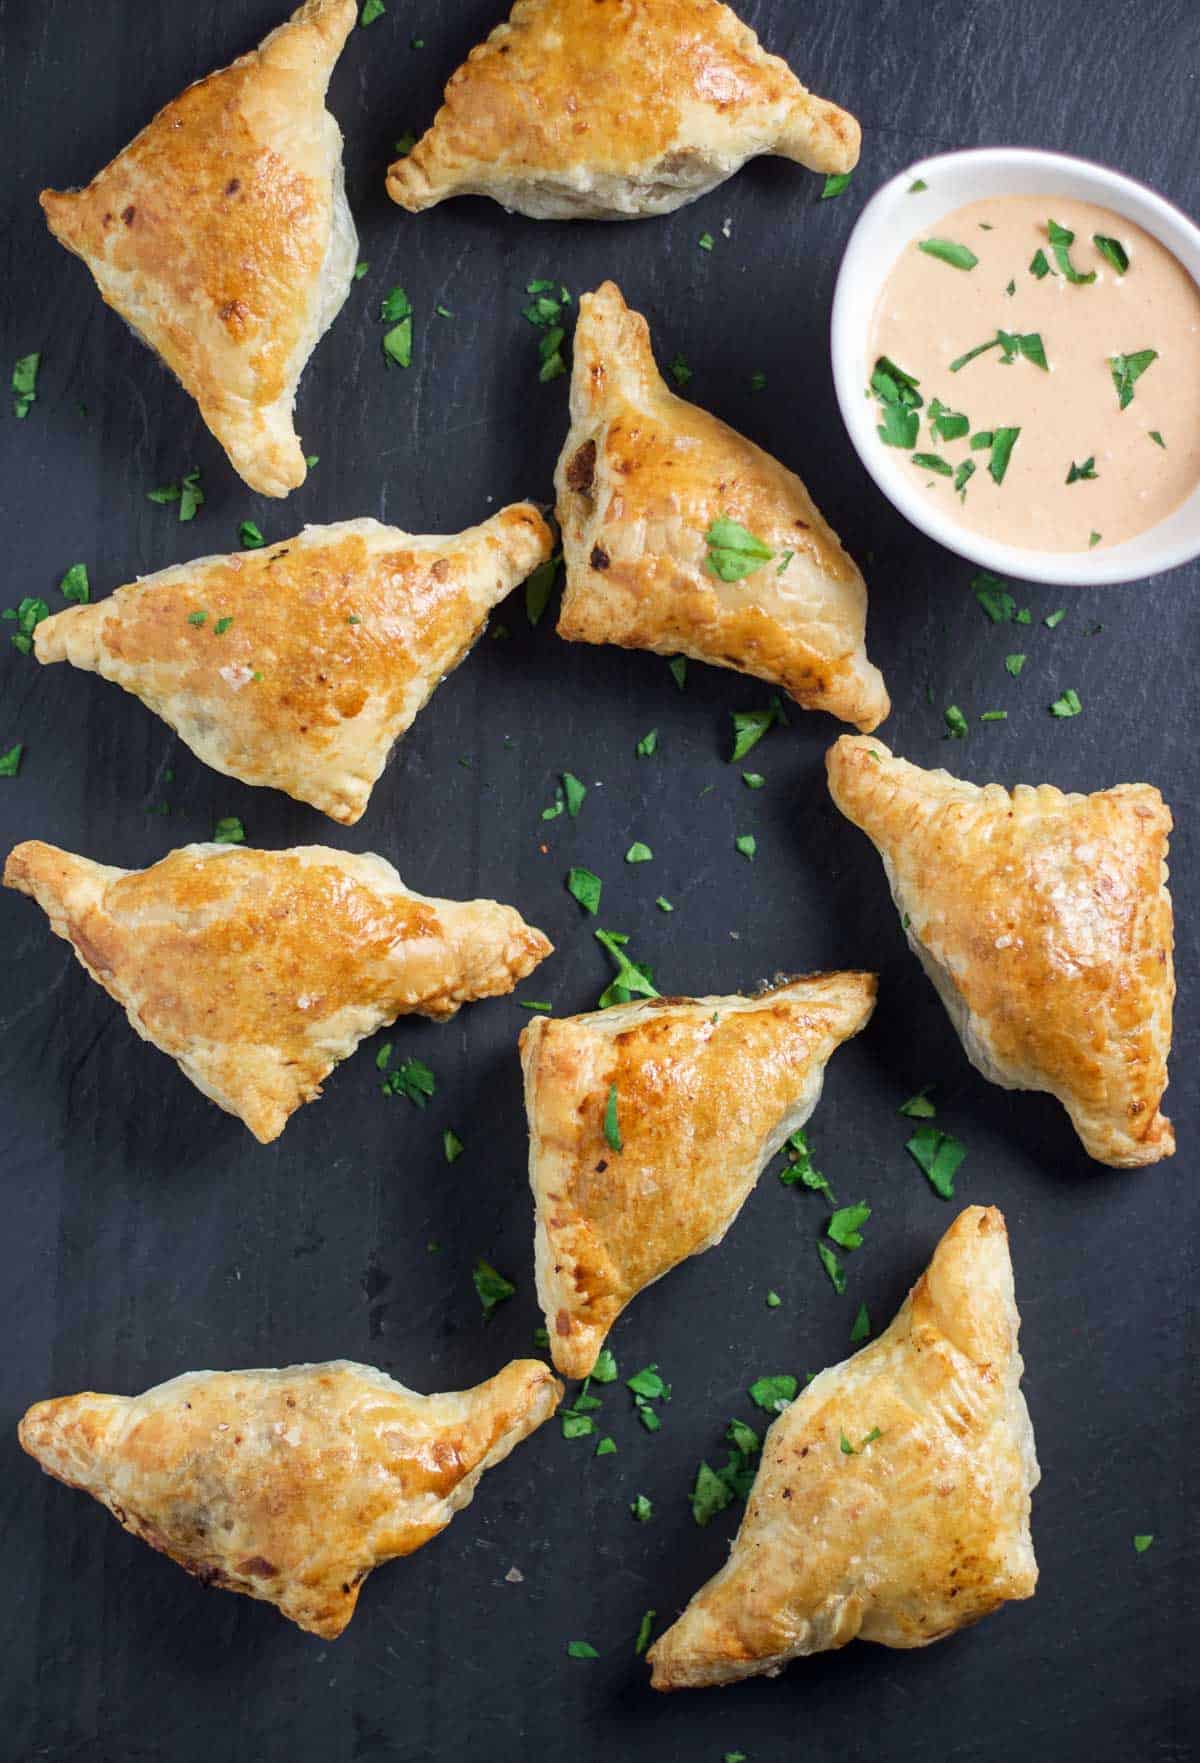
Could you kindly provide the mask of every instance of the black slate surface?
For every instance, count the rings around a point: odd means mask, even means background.
[[[0,1152],[3,1184],[1,1756],[93,1760],[578,1758],[581,1763],[807,1759],[1184,1759],[1195,1731],[1196,1559],[1196,600],[1200,568],[1127,589],[1022,593],[1036,620],[1017,645],[978,611],[966,566],[907,529],[859,469],[836,416],[825,338],[833,281],[854,215],[879,182],[927,151],[1006,140],[1108,159],[1193,210],[1200,200],[1192,135],[1200,16],[1183,1],[811,6],[748,0],[741,11],[808,81],[861,116],[866,145],[852,190],[832,203],[798,167],[763,162],[677,216],[631,226],[534,224],[473,200],[409,218],[382,191],[391,140],[428,122],[444,78],[498,15],[496,0],[399,1],[349,43],[331,86],[368,273],[317,353],[300,388],[299,429],[321,464],[285,506],[255,498],[236,479],[187,398],[109,312],[39,220],[37,189],[83,182],[183,85],[253,44],[282,14],[274,0],[196,7],[2,0],[4,360],[43,351],[38,403],[25,423],[0,419],[9,601],[55,591],[66,565],[86,559],[97,592],[187,556],[233,548],[244,517],[275,539],[313,522],[369,513],[420,530],[456,530],[516,496],[546,498],[565,423],[566,383],[536,384],[536,335],[519,315],[528,279],[556,275],[578,292],[610,274],[650,319],[660,360],[681,350],[695,371],[690,394],[794,465],[867,571],[871,646],[896,703],[883,735],[902,754],[970,776],[1086,789],[1146,777],[1172,802],[1181,999],[1171,1093],[1180,1156],[1142,1175],[1089,1165],[1053,1101],[990,1089],[966,1064],[936,998],[903,946],[875,855],[827,801],[821,763],[834,723],[798,713],[753,754],[768,786],[752,795],[727,763],[730,712],[767,702],[756,683],[695,666],[681,695],[660,658],[562,644],[515,599],[500,614],[511,640],[484,642],[417,721],[356,829],[210,773],[137,702],[97,679],[0,655],[0,746],[27,743],[20,778],[0,784],[0,845],[38,836],[133,867],[240,814],[252,842],[379,849],[422,891],[510,900],[554,938],[559,953],[519,991],[565,1012],[592,1006],[609,968],[562,879],[574,861],[604,876],[603,916],[673,992],[734,991],[777,971],[843,964],[880,970],[881,1006],[869,1033],[837,1055],[809,1137],[837,1193],[875,1209],[840,1298],[815,1257],[823,1203],[766,1176],[724,1245],[645,1293],[613,1334],[623,1376],[654,1359],[676,1390],[658,1436],[643,1433],[621,1385],[604,1393],[616,1455],[599,1460],[550,1424],[483,1482],[475,1503],[434,1545],[372,1576],[347,1636],[330,1647],[247,1600],[205,1592],[20,1455],[13,1427],[33,1399],[87,1387],[133,1392],[184,1369],[353,1356],[425,1389],[467,1386],[533,1346],[534,1300],[515,1000],[470,1007],[449,1027],[402,1023],[391,1038],[435,1068],[438,1094],[426,1112],[381,1097],[370,1043],[266,1150],[142,1043],[25,899],[0,897]],[[1002,1205],[1012,1234],[1031,1407],[1045,1476],[1033,1512],[1042,1579],[1036,1599],[921,1655],[858,1646],[721,1693],[655,1698],[632,1645],[644,1609],[663,1626],[724,1557],[736,1513],[697,1530],[687,1504],[691,1478],[760,1372],[814,1369],[842,1357],[859,1300],[883,1323],[952,1217],[905,1154],[901,1099],[935,1080],[942,1123],[969,1145],[957,1198]],[[399,281],[418,314],[412,371],[384,371],[377,303]],[[198,464],[208,501],[191,527],[144,494]],[[517,1296],[484,1327],[469,1272],[483,1254],[517,1280]],[[539,820],[563,768],[590,785],[578,822]],[[949,702],[1010,715],[948,745],[941,714]],[[1046,706],[1073,685],[1084,714],[1059,723]],[[441,1159],[445,1126],[467,1144],[453,1169]],[[653,845],[652,865],[621,862],[634,837]],[[638,761],[634,741],[655,725],[659,755]],[[1019,682],[1001,664],[1016,645],[1031,656]],[[653,1523],[630,1520],[637,1492],[653,1498]],[[567,1659],[574,1638],[590,1640],[599,1660]],[[733,848],[746,831],[759,841],[752,867]]]

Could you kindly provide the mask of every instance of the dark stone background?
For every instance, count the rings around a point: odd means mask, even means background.
[[[498,16],[500,0],[400,0],[348,45],[332,84],[368,272],[317,353],[300,388],[299,428],[321,464],[286,506],[253,497],[236,479],[187,398],[97,298],[85,269],[50,240],[35,202],[40,186],[82,183],[184,84],[252,45],[283,13],[279,0],[227,0],[221,7],[0,0],[5,182],[3,355],[44,352],[38,402],[25,423],[0,418],[9,592],[49,598],[68,563],[87,560],[96,593],[187,556],[234,548],[243,517],[278,539],[308,522],[371,514],[421,530],[455,530],[520,495],[546,499],[565,425],[566,383],[536,384],[536,336],[520,315],[526,280],[552,274],[580,291],[611,274],[650,319],[660,359],[686,354],[695,397],[799,469],[871,583],[870,647],[896,702],[883,736],[906,756],[972,776],[1085,789],[1146,777],[1174,806],[1181,998],[1171,1095],[1181,1154],[1143,1175],[1088,1164],[1054,1101],[992,1089],[969,1069],[933,992],[904,948],[874,852],[828,803],[821,763],[834,723],[799,713],[752,756],[768,787],[751,795],[728,764],[729,712],[767,702],[757,683],[697,666],[680,695],[660,658],[558,643],[550,617],[531,631],[518,598],[499,612],[513,638],[483,643],[422,714],[356,829],[206,771],[140,703],[97,679],[0,655],[0,745],[27,743],[20,779],[0,784],[0,843],[34,835],[135,867],[239,814],[253,843],[379,849],[422,891],[513,901],[559,948],[520,994],[590,1008],[609,970],[562,878],[573,861],[604,876],[603,925],[628,932],[666,990],[728,992],[780,970],[869,964],[882,974],[875,1024],[835,1058],[810,1138],[837,1193],[875,1208],[840,1299],[816,1259],[823,1203],[767,1175],[725,1244],[643,1295],[612,1337],[624,1376],[654,1359],[676,1390],[659,1435],[645,1434],[621,1385],[604,1396],[618,1455],[598,1460],[550,1424],[484,1481],[474,1506],[422,1553],[372,1576],[348,1634],[333,1647],[299,1633],[267,1606],[203,1590],[20,1455],[13,1427],[28,1402],[84,1387],[133,1392],[183,1370],[353,1356],[425,1389],[467,1386],[531,1347],[536,1324],[515,1000],[468,1007],[450,1027],[405,1022],[392,1038],[435,1068],[438,1094],[426,1112],[380,1096],[371,1043],[266,1150],[141,1042],[25,899],[0,898],[0,1151],[4,1197],[2,1489],[6,1573],[0,1754],[11,1759],[512,1760],[840,1760],[1184,1759],[1195,1716],[1196,1585],[1195,796],[1196,567],[1126,589],[1025,593],[1037,620],[1017,646],[975,606],[968,567],[906,528],[858,467],[836,414],[825,339],[835,270],[857,211],[883,179],[930,150],[994,142],[1032,143],[1104,159],[1197,208],[1194,129],[1200,14],[1183,0],[809,5],[747,0],[741,11],[810,84],[863,119],[864,161],[847,195],[819,204],[820,181],[783,162],[761,162],[691,209],[640,225],[536,224],[466,200],[413,219],[387,202],[382,177],[393,137],[430,120],[443,79]],[[884,1322],[952,1217],[905,1154],[899,1101],[936,1080],[942,1123],[969,1145],[957,1198],[1002,1205],[1012,1234],[1031,1405],[1045,1477],[1034,1506],[1039,1595],[944,1645],[910,1656],[858,1645],[726,1692],[656,1698],[632,1644],[647,1606],[665,1623],[724,1557],[736,1513],[697,1530],[687,1500],[693,1475],[760,1372],[814,1369],[842,1357],[858,1301]],[[377,303],[399,281],[418,315],[412,371],[384,371]],[[482,1253],[517,1280],[518,1296],[483,1326],[469,1271]],[[144,492],[201,466],[207,503],[191,528]],[[539,821],[562,768],[591,786],[579,820]],[[947,702],[1010,715],[948,746],[941,718]],[[1055,722],[1046,706],[1070,685],[1084,714]],[[447,1169],[439,1140],[449,1125],[468,1149]],[[653,865],[621,862],[633,837],[653,845]],[[659,756],[635,760],[635,739],[659,728]],[[1019,682],[1001,664],[1014,645],[1031,655]],[[652,1524],[627,1515],[636,1492],[654,1499]],[[566,1659],[570,1638],[590,1639],[598,1661]],[[751,868],[732,842],[752,830],[760,852]]]

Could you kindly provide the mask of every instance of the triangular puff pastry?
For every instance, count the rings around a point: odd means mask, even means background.
[[[373,1367],[342,1361],[280,1369],[186,1373],[133,1398],[89,1392],[41,1402],[24,1414],[19,1442],[48,1474],[99,1499],[126,1530],[169,1556],[202,1582],[271,1603],[301,1628],[331,1640],[341,1634],[353,1615],[363,1580],[376,1565],[413,1552],[439,1533],[472,1498],[480,1478],[553,1413],[563,1389],[544,1364],[516,1360],[491,1379],[468,1391],[422,1397]]]
[[[357,14],[354,0],[309,0],[257,49],[191,86],[165,107],[85,189],[72,192],[43,191],[40,199],[54,237],[86,262],[106,303],[114,308],[180,379],[246,484],[265,495],[282,496],[305,480],[305,459],[291,422],[296,388],[305,363],[347,296],[357,257],[357,237],[344,193],[339,128],[323,106],[330,74]]]
[[[759,995],[650,1000],[565,1019],[535,1018],[521,1034],[521,1049],[530,1140],[530,1178],[535,1200],[535,1259],[538,1296],[556,1369],[573,1379],[588,1375],[615,1319],[636,1295],[684,1259],[719,1244],[772,1156],[809,1119],[820,1097],[825,1066],[837,1047],[864,1027],[874,1008],[876,981],[870,973],[838,972],[802,977]]]
[[[124,1007],[135,1032],[174,1058],[195,1085],[266,1144],[279,1136],[292,1112],[321,1093],[321,1082],[366,1036],[405,1013],[446,1020],[466,1001],[507,993],[551,951],[551,944],[513,909],[490,900],[450,902],[410,892],[387,860],[315,846],[272,852],[225,844],[197,844],[180,848],[144,871],[127,871],[99,864],[37,841],[17,845],[5,863],[4,883],[35,898],[87,971]]]
[[[490,609],[552,552],[550,531],[535,508],[521,503],[454,537],[410,535],[367,518],[313,528],[269,548],[198,559],[126,585],[104,602],[71,608],[39,624],[34,641],[40,662],[64,660],[113,680],[157,712],[207,764],[246,783],[277,786],[347,825],[359,820],[395,740],[408,729],[428,698],[480,635]]]
[[[389,168],[388,189],[394,200],[414,213],[455,195],[482,194],[533,218],[633,218],[670,212],[719,185],[757,154],[778,154],[819,172],[849,172],[857,162],[861,130],[854,117],[809,93],[780,58],[769,55],[731,9],[715,0],[517,0],[508,22],[497,27],[452,76],[435,123],[410,153]]]
[[[844,1646],[856,1637],[902,1650],[931,1644],[986,1616],[1006,1601],[1032,1597],[1038,1576],[1030,1534],[1031,1493],[1040,1478],[1032,1430],[1019,1383],[1023,1368],[1017,1345],[1019,1323],[1004,1218],[996,1208],[970,1207],[958,1216],[886,1333],[849,1360],[818,1375],[768,1429],[754,1486],[728,1562],[701,1590],[648,1654],[655,1689],[669,1690],[722,1684],[759,1674],[775,1675],[791,1659]]]
[[[891,708],[883,680],[865,653],[866,589],[861,575],[793,472],[705,411],[671,393],[656,370],[645,320],[628,308],[612,282],[582,299],[575,337],[570,431],[555,473],[567,576],[557,634],[567,639],[677,654],[747,673],[783,687],[805,708],[822,709],[865,730],[875,728]],[[712,567],[709,535],[722,536],[722,521],[734,521],[768,552],[737,579],[722,579]]]
[[[1050,786],[982,787],[899,760],[879,741],[842,737],[828,754],[829,788],[840,811],[869,835],[878,850],[910,945],[940,994],[974,1067],[1003,1088],[1048,1091],[1064,1105],[1089,1156],[1115,1167],[1140,1167],[1174,1153],[1174,1133],[1158,1107],[1167,1083],[1174,992],[1172,912],[1165,861],[1172,818],[1157,789],[1145,784],[1121,785],[1092,795],[1064,794]]]

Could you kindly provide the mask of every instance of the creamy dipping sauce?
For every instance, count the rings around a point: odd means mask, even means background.
[[[971,202],[916,236],[896,261],[882,290],[873,319],[869,358],[876,367],[871,390],[890,449],[924,490],[960,525],[1007,544],[1050,551],[1079,551],[1122,543],[1158,523],[1184,501],[1200,481],[1200,289],[1170,251],[1136,224],[1105,208],[1058,197],[1016,195]]]

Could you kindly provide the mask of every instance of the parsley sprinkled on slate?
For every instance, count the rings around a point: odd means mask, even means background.
[[[669,364],[668,369],[675,384],[681,388],[685,387],[693,378],[693,371],[681,353],[677,353]]]
[[[728,763],[735,763],[745,756],[775,724],[788,725],[788,719],[778,696],[773,694],[770,705],[767,709],[744,712],[730,712],[734,730],[734,744]]]
[[[1008,714],[1007,710],[992,710],[981,713],[980,718],[981,722],[995,722],[1007,720]]]
[[[658,896],[655,903],[660,910],[667,913],[673,912],[674,908],[673,904],[663,896]]]
[[[1072,718],[1081,712],[1082,706],[1078,693],[1072,688],[1067,688],[1049,707],[1050,713],[1057,718]]]
[[[762,774],[751,772],[743,772],[742,777],[744,784],[749,788],[754,790],[761,789],[765,784],[765,778]]]
[[[677,687],[681,692],[685,688],[687,673],[687,657],[678,654],[669,661],[668,666]]]
[[[918,247],[922,252],[957,269],[967,271],[973,269],[978,263],[979,259],[969,248],[957,242],[934,237],[919,242]]]
[[[40,353],[34,352],[17,359],[12,372],[11,387],[14,395],[13,409],[15,418],[23,420],[36,400],[36,386],[41,357]]]
[[[631,961],[623,951],[629,940],[627,935],[598,930],[593,934],[611,956],[617,967],[617,975],[600,997],[597,1008],[604,1009],[613,1004],[629,1002],[633,996],[656,998],[661,996],[652,983],[647,970]]]
[[[24,748],[22,743],[17,743],[0,755],[0,777],[7,778],[16,777],[19,772],[21,760]]]
[[[1096,281],[1096,271],[1091,271],[1084,273],[1077,271],[1070,261],[1069,250],[1075,239],[1074,232],[1061,226],[1051,218],[1048,222],[1048,237],[1058,268],[1068,281],[1077,285],[1087,285]]]
[[[635,1656],[643,1656],[648,1646],[653,1624],[657,1614],[654,1609],[647,1609],[641,1619],[635,1640]]]
[[[243,548],[249,549],[262,548],[266,542],[264,537],[257,525],[251,521],[247,520],[241,522],[238,530],[239,538]]]
[[[831,1248],[825,1242],[818,1242],[817,1251],[823,1266],[836,1293],[840,1295],[844,1293],[846,1285],[846,1273],[839,1260]]]
[[[961,1142],[932,1125],[920,1126],[906,1144],[906,1149],[921,1168],[940,1197],[948,1200],[954,1196],[954,1177],[967,1153]]]
[[[907,193],[920,193],[928,189],[928,185],[926,181],[918,177],[909,187]]]
[[[1030,263],[1029,268],[1030,273],[1040,280],[1051,273],[1051,267],[1043,249],[1039,248],[1035,253]]]
[[[900,1105],[898,1112],[902,1115],[910,1118],[931,1119],[936,1116],[936,1107],[929,1097],[929,1091],[934,1085],[927,1085]]]
[[[386,12],[386,7],[383,0],[364,0],[359,19],[360,26],[367,26],[374,22]]]
[[[618,1085],[614,1081],[609,1088],[603,1123],[604,1136],[610,1148],[616,1153],[623,1152],[623,1144],[618,1115]]]
[[[159,505],[178,503],[178,518],[181,523],[191,521],[205,501],[205,495],[200,481],[201,475],[199,468],[194,468],[177,482],[162,486],[147,493],[147,498]]]
[[[1133,1546],[1137,1554],[1143,1554],[1151,1547],[1155,1539],[1153,1534],[1138,1534],[1133,1537]]]
[[[616,1442],[609,1436],[604,1436],[598,1443],[594,1455],[598,1457],[606,1456],[617,1452]]]
[[[566,883],[567,889],[585,911],[593,915],[597,914],[602,891],[602,880],[589,869],[574,866],[568,872]]]
[[[1072,461],[1065,481],[1069,485],[1079,481],[1095,481],[1099,475],[1095,469],[1095,456],[1089,456],[1081,465]]]
[[[952,738],[966,738],[968,731],[968,724],[965,716],[959,707],[952,704],[946,708],[944,715],[947,737]]]
[[[482,1307],[485,1322],[489,1319],[498,1305],[512,1298],[516,1289],[515,1285],[481,1257],[476,1263],[472,1275],[473,1283]]]
[[[1062,621],[1066,614],[1066,608],[1060,608],[1046,615],[1043,620],[1044,625],[1050,629],[1055,629]]]
[[[914,453],[911,457],[911,462],[925,470],[931,471],[938,475],[949,477],[953,475],[953,468],[948,461],[935,454],[927,453]]]
[[[754,572],[775,556],[771,549],[739,523],[726,516],[713,521],[703,540],[709,549],[705,562],[706,572],[726,582],[738,581]]]
[[[782,1412],[796,1396],[798,1386],[796,1378],[789,1374],[763,1375],[750,1386],[747,1393],[756,1406],[773,1415]]]
[[[993,623],[1012,621],[1016,609],[1015,602],[1002,579],[982,569],[973,577],[970,585],[979,605]]]
[[[213,842],[225,844],[239,844],[245,842],[245,830],[241,819],[235,816],[220,818],[216,823],[213,835]]]
[[[626,852],[624,861],[628,864],[637,864],[652,860],[653,853],[650,847],[642,841],[635,841]]]
[[[410,1058],[388,1073],[381,1088],[384,1095],[404,1096],[420,1108],[424,1108],[435,1091],[435,1076],[431,1069],[417,1058]],[[377,1064],[385,1051],[390,1058],[391,1044],[387,1043],[377,1060]]]
[[[699,237],[697,241],[699,248],[707,252],[711,252],[714,247],[714,240],[712,235],[707,232],[703,232]]]
[[[656,728],[651,730],[636,743],[636,756],[641,757],[650,757],[657,751],[659,740],[658,730]]]
[[[552,1009],[552,1003],[545,1001],[538,1001],[520,1000],[520,1007],[532,1011],[542,1013],[549,1013]]]
[[[761,370],[756,370],[751,375],[749,383],[751,391],[758,392],[766,389],[768,381],[766,373]]]
[[[666,1384],[659,1374],[657,1364],[653,1362],[626,1380],[626,1386],[635,1396],[647,1400],[670,1400],[670,1386]]]
[[[359,261],[355,267],[353,279],[357,281],[363,279],[369,271],[370,265],[368,261]]]
[[[630,1509],[632,1515],[636,1521],[644,1523],[650,1521],[653,1511],[652,1503],[646,1496],[639,1494],[631,1504]]]
[[[1156,430],[1152,430],[1147,432],[1151,440],[1161,448],[1166,450],[1166,444],[1160,431]]]
[[[558,552],[537,566],[526,581],[524,594],[526,615],[530,625],[536,627],[547,605],[554,586],[562,553]]]
[[[577,1659],[594,1659],[599,1657],[597,1651],[586,1641],[575,1640],[568,1643],[567,1648],[567,1653],[569,1657]]]
[[[1021,427],[999,427],[995,429],[988,470],[997,485],[1002,484],[1006,474],[1013,450],[1021,433]]]
[[[827,1226],[827,1236],[846,1251],[851,1251],[861,1247],[863,1241],[860,1228],[871,1217],[871,1207],[861,1202],[854,1205],[843,1207],[834,1212]]]
[[[789,1162],[779,1173],[780,1182],[785,1186],[802,1185],[809,1190],[822,1194],[832,1206],[836,1206],[836,1199],[826,1179],[812,1164],[811,1151],[804,1132],[801,1128],[786,1140]]]
[[[397,365],[404,369],[410,368],[412,360],[413,324],[411,304],[404,289],[397,286],[388,291],[381,304],[380,319],[390,327],[383,334],[381,345],[388,366]]]
[[[1113,237],[1097,234],[1093,234],[1093,243],[1104,258],[1121,275],[1125,274],[1129,266],[1128,254],[1120,241]]]
[[[1147,348],[1128,355],[1121,354],[1108,358],[1114,385],[1117,391],[1120,411],[1126,409],[1134,398],[1134,387],[1137,381],[1159,356],[1156,350]]]
[[[601,1384],[607,1384],[616,1381],[618,1374],[618,1366],[612,1351],[607,1347],[601,1348],[590,1374],[591,1380]]]
[[[10,636],[12,644],[20,653],[28,655],[34,650],[33,634],[38,624],[49,615],[49,605],[41,598],[25,596],[15,608],[6,609],[1,616],[5,619],[17,622],[17,631]]]
[[[572,774],[568,772],[562,774],[563,787],[567,812],[570,818],[577,818],[587,791],[586,786]]]
[[[852,172],[827,174],[819,199],[824,200],[832,199],[842,194],[851,182]]]
[[[734,1500],[733,1490],[704,1462],[700,1462],[691,1496],[691,1505],[694,1521],[699,1526],[705,1526]]]
[[[387,1041],[377,1050],[375,1061],[377,1069],[381,1071],[386,1071],[390,1063],[394,1046],[391,1041]]]
[[[453,1164],[463,1154],[465,1147],[455,1132],[448,1128],[443,1131],[442,1138],[444,1157],[447,1164]]]
[[[749,861],[753,861],[756,855],[757,845],[755,836],[751,834],[737,836],[734,841],[736,850]]]
[[[765,1302],[768,1308],[776,1308],[780,1306],[782,1302],[780,1295],[775,1290],[769,1290],[766,1295]]]
[[[579,1413],[569,1408],[560,1413],[562,1436],[567,1439],[589,1436],[595,1433],[595,1424],[589,1415]]]
[[[860,1345],[870,1337],[871,1329],[868,1309],[865,1303],[860,1303],[850,1333],[850,1344],[855,1345]]]
[[[90,588],[87,567],[81,562],[69,567],[60,581],[59,588],[64,598],[71,602],[79,604],[87,604],[90,599]]]
[[[741,1751],[724,1752],[722,1763],[748,1763],[748,1758],[747,1754]]]
[[[1006,671],[1014,678],[1019,676],[1028,657],[1022,653],[1013,653],[1006,656],[1004,663]]]

